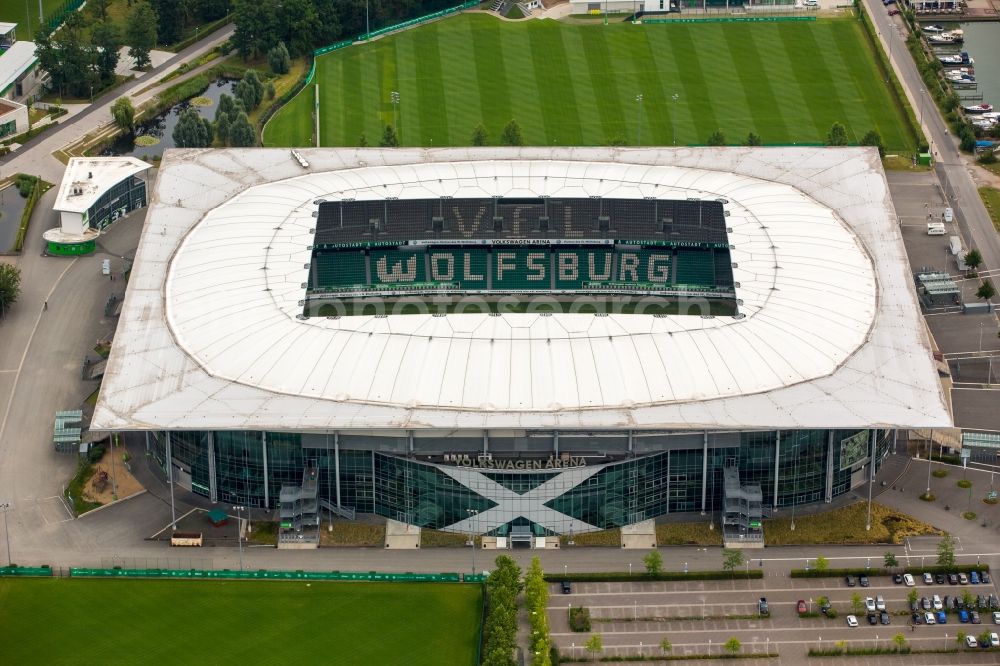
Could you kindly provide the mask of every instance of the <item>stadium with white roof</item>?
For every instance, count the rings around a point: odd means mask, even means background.
[[[673,513],[721,511],[725,470],[736,468],[743,483],[759,485],[765,508],[829,501],[864,482],[888,452],[898,429],[948,427],[952,422],[918,307],[887,185],[875,150],[815,148],[475,148],[451,149],[184,150],[167,152],[158,174],[91,430],[147,432],[150,450],[174,482],[212,500],[274,509],[286,490],[312,478],[321,503],[343,514],[370,513],[428,528],[502,536],[527,530],[536,537],[619,527]]]

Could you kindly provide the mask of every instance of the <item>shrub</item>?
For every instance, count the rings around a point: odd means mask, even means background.
[[[967,520],[975,520],[977,516],[976,512],[968,511],[962,514],[963,518]]]
[[[571,630],[575,632],[587,632],[591,631],[591,621],[588,607],[571,607],[569,610],[569,622]]]
[[[758,569],[750,569],[749,572],[738,570],[734,572],[713,570],[714,571],[692,571],[685,573],[681,571],[665,571],[655,575],[642,573],[630,574],[626,572],[603,572],[560,574],[545,574],[545,580],[549,582],[569,581],[574,582],[604,582],[627,581],[651,581],[718,580],[736,578],[759,579],[763,578],[763,572]]]
[[[971,481],[964,479],[957,481],[956,485],[961,488],[966,489],[971,488],[973,484]]]
[[[87,461],[92,464],[97,463],[103,456],[105,452],[105,445],[102,443],[97,443],[92,446],[88,452],[87,457]]]
[[[25,198],[29,197],[38,179],[38,177],[28,174],[18,173],[15,179],[15,183],[21,196]]]
[[[936,478],[944,478],[948,476],[948,472],[946,470],[938,469],[940,470],[934,470],[931,474]]]

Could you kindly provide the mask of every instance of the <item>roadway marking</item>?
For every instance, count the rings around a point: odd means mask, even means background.
[[[14,382],[10,390],[10,393],[0,426],[0,441],[4,441],[3,437],[17,387],[26,358],[28,352],[41,320],[44,310],[39,310],[36,320],[25,346],[20,361],[16,370]],[[74,258],[65,268],[54,283],[45,297],[45,301],[49,300],[54,292],[69,269],[74,266],[79,258]]]

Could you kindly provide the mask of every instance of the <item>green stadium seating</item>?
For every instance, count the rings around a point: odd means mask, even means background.
[[[372,250],[370,254],[372,284],[402,284],[427,281],[425,266],[425,255],[421,252],[405,252],[393,249],[394,250]]]
[[[331,252],[317,253],[315,257],[315,268],[312,273],[314,288],[340,288],[366,284],[365,254],[363,250],[356,249]]]
[[[487,289],[487,257],[488,251],[484,248],[459,249],[455,248],[437,248],[430,251],[432,261],[430,279],[436,281],[457,283],[463,290]],[[444,255],[452,257],[450,262],[445,259]]]
[[[608,265],[609,274],[605,277],[604,271],[610,252],[609,250],[596,248],[572,249],[557,248],[556,277],[555,285],[557,289],[581,289],[586,282],[604,282],[610,280],[610,265]],[[558,256],[575,256],[576,260],[575,268],[577,277],[573,279],[560,279],[560,264],[558,260]],[[593,255],[593,275],[590,268],[591,257]],[[567,268],[572,265],[566,259]]]
[[[493,260],[492,273],[493,279],[492,288],[498,290],[535,291],[551,289],[550,274],[550,253],[548,248],[510,248],[499,246],[493,248]],[[532,263],[541,266],[542,279],[538,279],[540,271],[528,268],[529,255],[543,254],[541,261],[536,260]]]
[[[677,249],[676,284],[686,285],[715,286],[715,266],[712,252],[708,250],[696,249]]]
[[[715,284],[721,286],[730,286],[734,284],[733,276],[731,258],[727,251],[717,251],[713,251],[715,271]]]

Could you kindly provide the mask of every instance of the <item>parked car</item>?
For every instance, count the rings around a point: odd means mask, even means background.
[[[1000,611],[994,611],[992,614],[994,624],[996,624],[1000,625]]]
[[[958,584],[959,580],[957,575],[953,573],[952,574],[948,574],[948,583],[952,585],[954,585]]]
[[[980,615],[977,611],[971,611],[970,616],[970,622],[973,624],[981,624],[981,620]]]
[[[935,583],[941,585],[945,584],[947,580],[945,574],[940,573],[935,575]]]
[[[943,604],[940,596],[935,594],[932,598],[932,605],[935,610],[943,610]]]
[[[766,597],[760,597],[758,604],[758,608],[759,614],[764,615],[769,613],[768,604]]]
[[[879,615],[880,623],[883,625],[890,625],[890,616],[886,611],[882,611]]]
[[[920,605],[918,600],[914,599],[915,600],[910,601],[910,608],[911,612],[916,612],[920,609]]]
[[[960,608],[962,604],[961,599],[956,596],[951,598],[951,608],[955,610],[959,609]]]
[[[563,594],[570,594],[572,590],[570,581],[565,581],[565,580],[561,582],[561,589]]]
[[[969,574],[970,583],[973,584],[979,584],[980,580],[978,573],[979,572],[973,571]]]
[[[923,610],[928,611],[931,609],[931,604],[930,600],[926,597],[921,597],[920,601],[920,605]]]
[[[867,597],[865,600],[865,606],[867,613],[871,613],[876,611],[876,604],[875,600],[871,597]]]
[[[855,628],[859,626],[858,620],[857,620],[856,616],[852,615],[848,615],[846,618],[847,626],[850,627]]]
[[[984,584],[989,584],[990,582],[990,577],[988,572],[984,571],[979,574],[980,576],[981,582]]]
[[[903,578],[902,580],[902,575],[897,573],[893,575],[892,579],[894,584],[902,584]]]
[[[981,595],[977,595],[975,602],[975,608],[984,608],[986,604],[986,598]]]
[[[856,583],[855,579],[853,575],[849,574],[845,576],[845,581],[847,586],[850,587],[855,587]]]
[[[799,600],[797,604],[797,612],[800,614],[806,613],[808,609],[805,600]]]
[[[995,648],[1000,646],[1000,636],[994,632],[989,634],[989,640],[990,646]]]
[[[953,608],[952,603],[952,597],[945,595],[943,599],[943,605],[945,609],[948,609]]]
[[[924,572],[923,577],[923,582],[928,585],[933,584],[933,579],[932,574]]]
[[[947,624],[947,618],[945,613],[942,609],[937,612],[936,618],[937,624]]]
[[[875,613],[870,613],[867,615],[867,619],[870,625],[875,625],[878,623],[878,619]]]
[[[994,609],[1000,608],[1000,601],[994,593],[989,596],[989,608]]]
[[[913,576],[908,573],[903,576],[904,582],[906,586],[911,587],[915,586],[915,582]]]
[[[965,639],[965,643],[967,648],[975,648],[978,646],[977,639],[973,636],[967,635]]]
[[[967,611],[963,609],[958,612],[959,619],[961,623],[969,623],[969,615]]]
[[[962,585],[966,585],[969,583],[969,579],[966,573],[959,573],[958,576],[959,583]]]
[[[900,14],[900,10],[896,8],[891,8],[893,9],[889,9],[887,13],[890,17],[899,15]]]
[[[883,596],[877,595],[875,602],[877,611],[886,611],[886,605]]]
[[[859,583],[861,587],[865,587],[865,588],[869,587],[870,583],[869,579],[867,575],[863,575],[859,576]]]
[[[826,615],[831,608],[831,605],[829,601],[827,601],[821,605],[820,610],[822,614]]]
[[[912,621],[915,625],[924,623],[924,616],[920,613],[914,612],[911,616]]]
[[[925,624],[932,625],[936,624],[936,622],[934,614],[927,611],[924,615]]]
[[[960,609],[965,607],[965,603],[963,599],[959,597],[956,596],[954,600],[955,607],[956,609]]]

